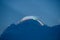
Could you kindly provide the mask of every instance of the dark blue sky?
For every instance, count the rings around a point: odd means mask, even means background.
[[[15,23],[21,19],[22,18],[26,16],[35,16],[43,21],[46,25],[50,26],[54,26],[55,25],[60,24],[60,1],[58,0],[0,0],[0,32],[4,31],[2,30],[4,29],[9,25],[13,23]]]

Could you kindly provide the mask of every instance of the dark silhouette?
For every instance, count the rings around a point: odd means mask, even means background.
[[[21,22],[18,24],[17,25],[13,24],[6,29],[3,33],[0,38],[0,40],[60,40],[60,26],[48,27],[50,26],[44,25],[42,26],[38,21],[31,19]]]

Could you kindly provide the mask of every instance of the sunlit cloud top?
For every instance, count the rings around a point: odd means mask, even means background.
[[[23,18],[22,18],[20,22],[21,22],[31,19],[35,20],[41,24],[39,25],[44,25],[37,17],[33,16],[27,16]]]

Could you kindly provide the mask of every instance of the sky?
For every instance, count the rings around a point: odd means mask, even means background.
[[[24,17],[27,16],[36,16],[38,19],[43,21],[46,25],[50,26],[59,25],[60,23],[60,1],[58,0],[0,0],[0,33],[2,33],[4,29],[8,27],[10,25],[14,23],[18,23],[16,22],[20,20]]]

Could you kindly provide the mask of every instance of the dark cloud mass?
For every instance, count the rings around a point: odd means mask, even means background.
[[[60,20],[59,22],[60,18],[60,1],[58,0],[0,0],[0,35],[4,30],[5,29],[10,25],[10,24],[15,23],[21,19],[22,18],[26,16],[35,16],[42,20],[45,24],[49,26],[53,26],[59,24],[60,24]]]
[[[25,20],[25,21],[18,23],[20,24],[14,25],[16,24],[11,24],[2,34],[0,38],[0,40],[60,40],[60,25],[57,25],[53,27],[50,27],[44,24],[45,25],[41,25],[37,20],[29,19],[30,20]]]

